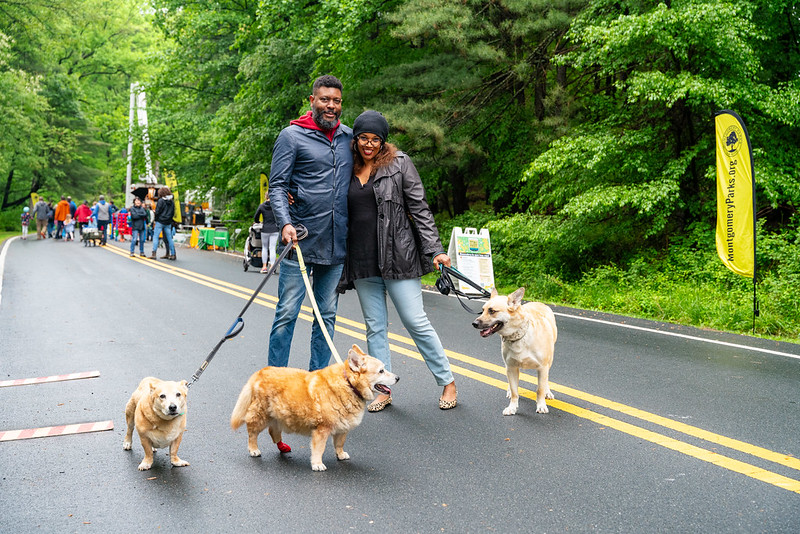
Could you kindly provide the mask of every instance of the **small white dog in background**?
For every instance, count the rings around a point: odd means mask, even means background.
[[[503,415],[516,415],[519,403],[518,385],[520,369],[536,369],[538,373],[537,404],[536,413],[549,413],[545,399],[554,399],[548,384],[549,370],[553,362],[554,348],[557,337],[557,329],[554,314],[548,306],[539,302],[522,303],[525,289],[524,286],[508,296],[501,296],[493,290],[490,299],[484,304],[482,314],[471,324],[477,329],[481,330],[480,335],[485,338],[497,332],[502,340],[502,356],[505,364],[508,381],[507,396],[511,402],[503,411]]]

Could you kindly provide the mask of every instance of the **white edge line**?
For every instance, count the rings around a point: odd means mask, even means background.
[[[622,324],[604,320],[585,317],[557,312],[554,312],[555,315],[615,326],[637,330],[674,337],[720,345],[733,348],[742,349],[764,353],[792,358],[795,359],[800,359],[800,355],[782,352],[726,342],[683,334],[658,330],[632,325]]]
[[[8,248],[10,244],[13,240],[15,240],[20,236],[15,236],[5,240],[2,251],[0,251],[0,306],[2,303],[2,293],[4,274],[4,270],[5,260],[7,253]]]
[[[593,322],[652,333],[676,337],[734,348],[747,350],[786,357],[800,360],[800,355],[765,349],[698,337],[685,334],[670,332],[632,325],[617,323],[610,321],[585,317],[558,312],[554,312],[555,315],[565,317]],[[423,290],[436,295],[442,295],[437,291],[423,289]]]

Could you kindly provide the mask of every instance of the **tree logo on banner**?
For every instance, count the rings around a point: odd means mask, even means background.
[[[724,132],[725,143],[729,157],[735,156],[739,151],[742,145],[742,140],[744,139],[744,135],[740,127],[736,125],[732,125]]]

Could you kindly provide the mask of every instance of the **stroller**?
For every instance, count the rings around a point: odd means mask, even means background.
[[[93,219],[81,229],[81,240],[85,247],[90,246],[96,246],[100,243],[102,238],[101,233],[98,228],[97,224]]]
[[[262,244],[261,235],[262,223],[254,223],[249,229],[248,237],[245,242],[244,249],[243,268],[246,273],[251,265],[257,269],[261,269],[263,265],[262,256]]]

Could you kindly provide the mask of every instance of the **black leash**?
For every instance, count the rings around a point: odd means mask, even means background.
[[[462,307],[468,312],[477,315],[481,313],[481,310],[476,311],[467,306],[461,299],[462,297],[471,300],[482,298],[491,298],[491,293],[475,282],[471,280],[454,268],[440,264],[441,273],[435,284],[440,293],[447,295],[451,292],[455,294]],[[457,289],[456,284],[452,281],[451,276],[452,276],[464,282],[477,290],[481,296],[469,296]]]
[[[198,380],[224,342],[237,336],[242,330],[244,326],[243,316],[267,281],[274,273],[278,265],[294,248],[291,244],[287,244],[270,269],[241,311],[229,329],[212,350],[201,365],[193,375],[187,385],[189,387]],[[299,224],[295,226],[297,233],[297,239],[300,240],[306,237],[308,233],[306,228],[303,225]]]

